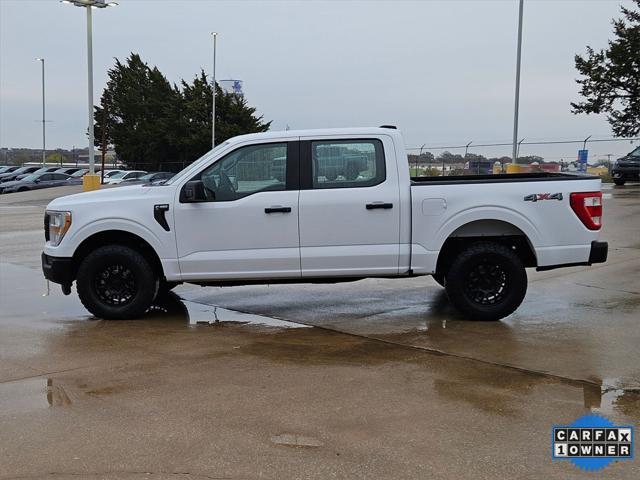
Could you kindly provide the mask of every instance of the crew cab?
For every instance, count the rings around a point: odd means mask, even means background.
[[[46,208],[44,225],[46,242],[41,260],[45,278],[60,284],[67,295],[74,281],[81,301],[89,311],[99,318],[131,318],[143,314],[156,299],[181,282],[203,285],[238,285],[256,283],[352,281],[369,277],[393,278],[432,275],[465,318],[494,321],[510,314],[521,304],[527,289],[526,268],[548,269],[605,262],[608,243],[597,241],[602,222],[602,199],[598,177],[549,173],[410,178],[406,151],[399,131],[392,127],[273,132],[245,135],[227,140],[164,183],[95,191],[54,199]]]

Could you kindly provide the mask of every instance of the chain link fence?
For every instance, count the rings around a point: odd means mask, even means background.
[[[610,174],[611,167],[617,158],[622,157],[638,146],[639,138],[629,138],[625,139],[590,136],[580,140],[532,139],[523,138],[517,143],[516,167],[512,166],[513,143],[472,142],[454,144],[433,143],[415,147],[407,147],[411,176],[438,176],[491,174],[507,172],[578,172],[582,170],[578,160],[579,150],[588,150],[587,159],[587,172],[605,177]]]

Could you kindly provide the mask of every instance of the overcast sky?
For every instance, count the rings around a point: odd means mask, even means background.
[[[138,52],[148,64],[157,66],[173,82],[192,78],[202,67],[210,72],[212,51],[211,31],[219,31],[217,77],[242,79],[247,100],[268,120],[273,120],[272,129],[359,126],[394,124],[401,128],[409,147],[510,141],[512,133],[518,1],[289,1],[221,1],[119,0],[119,6],[94,12],[94,99],[98,100],[114,58],[124,59],[130,52]],[[52,0],[0,0],[0,146],[39,148],[41,108],[40,64],[33,58],[46,57],[48,146],[72,147],[86,145],[86,27],[84,10]],[[611,18],[619,17],[620,4],[633,5],[626,0],[525,0],[521,96],[520,137],[549,140],[612,136],[604,116],[573,116],[568,102],[578,100],[573,55],[584,52],[586,44],[601,49],[612,36]],[[544,148],[523,146],[522,154],[540,152],[548,156],[575,156],[576,145]],[[630,150],[628,142],[611,144],[593,144],[592,154],[621,153]],[[477,153],[510,154],[510,148],[478,149]]]

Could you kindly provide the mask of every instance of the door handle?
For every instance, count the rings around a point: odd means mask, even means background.
[[[366,204],[366,208],[367,210],[378,209],[392,209],[393,207],[393,203],[376,202],[372,203]]]
[[[277,213],[289,213],[292,211],[291,207],[273,206],[272,207],[268,207],[264,209],[264,210],[266,214]]]

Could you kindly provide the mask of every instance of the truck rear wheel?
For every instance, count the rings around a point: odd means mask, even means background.
[[[615,184],[615,185],[619,186],[623,186],[625,184],[626,180],[622,178],[614,178],[613,180]]]
[[[441,272],[437,271],[432,276],[432,277],[440,286],[445,287],[445,277]]]
[[[158,279],[149,263],[142,254],[132,248],[121,245],[111,245],[97,248],[86,256],[79,266],[76,280],[78,294],[83,305],[95,316],[106,319],[125,319],[138,317],[145,313],[152,303],[158,289]]]
[[[514,251],[503,245],[491,242],[478,242],[470,246],[458,254],[447,271],[445,285],[446,292],[453,305],[464,315],[473,320],[490,321],[495,321],[507,316],[517,309],[524,298],[527,288],[527,278],[526,271],[520,259]]]

